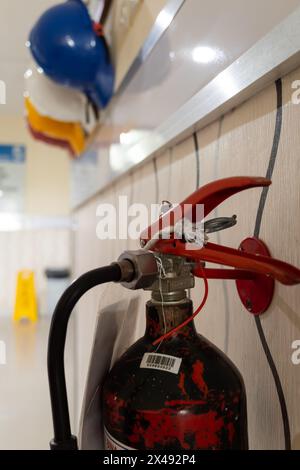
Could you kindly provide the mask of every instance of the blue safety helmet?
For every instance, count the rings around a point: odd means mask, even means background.
[[[34,26],[29,37],[29,46],[34,59],[48,77],[60,84],[79,89],[85,92],[89,98],[101,108],[107,105],[113,94],[115,75],[108,48],[104,38],[99,36],[94,29],[93,24],[86,6],[81,0],[70,0],[49,9],[41,16]]]

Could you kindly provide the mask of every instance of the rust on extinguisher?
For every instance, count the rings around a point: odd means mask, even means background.
[[[140,367],[144,353],[152,353],[156,350],[151,343],[162,333],[161,313],[157,305],[147,302],[147,323],[146,334],[126,352],[114,366],[105,381],[103,389],[103,411],[105,427],[111,435],[125,446],[136,449],[168,449],[203,450],[248,449],[247,426],[246,399],[243,381],[235,366],[213,345],[197,333],[193,323],[185,327],[184,334],[180,331],[162,343],[158,350],[159,354],[181,358],[180,370],[176,375],[165,370],[145,369]],[[179,320],[179,309],[184,317],[190,315],[192,307],[188,299],[173,315]],[[168,320],[174,307],[164,306],[165,314]]]

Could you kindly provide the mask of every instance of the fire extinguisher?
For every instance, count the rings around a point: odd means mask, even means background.
[[[151,299],[146,306],[146,331],[144,336],[127,351],[113,367],[104,383],[102,401],[106,449],[248,449],[246,397],[243,380],[237,369],[227,357],[204,337],[197,334],[193,320],[164,340],[165,334],[179,326],[193,315],[193,303],[187,296],[187,289],[194,287],[194,277],[191,273],[191,268],[182,257],[160,255],[162,277],[156,280],[151,287]],[[122,259],[131,259],[146,255],[140,252],[134,253],[122,254]],[[153,256],[153,268],[156,261]]]
[[[49,338],[48,355],[48,370],[55,438],[51,443],[51,449],[77,449],[77,439],[71,434],[65,380],[63,356],[68,320],[77,301],[89,289],[104,282],[120,282],[128,289],[145,289],[151,291],[151,299],[146,306],[146,334],[126,351],[109,372],[101,388],[101,397],[104,425],[105,445],[107,449],[202,450],[211,449],[248,449],[246,395],[243,380],[238,370],[224,354],[196,331],[193,319],[204,305],[208,294],[208,279],[234,279],[242,302],[249,312],[257,316],[266,311],[272,301],[275,279],[287,285],[300,283],[300,270],[288,264],[271,257],[266,246],[257,238],[249,238],[243,241],[239,250],[214,244],[208,241],[208,233],[235,225],[237,218],[220,218],[205,222],[201,245],[199,233],[199,213],[196,209],[199,204],[203,205],[204,217],[227,198],[243,190],[271,184],[266,178],[236,177],[217,181],[200,188],[178,206],[169,208],[155,223],[141,234],[141,250],[122,253],[117,263],[91,271],[83,275],[68,288],[60,300],[54,312]],[[193,288],[195,277],[204,278],[205,293],[201,304],[194,313],[192,301],[187,296],[187,290]],[[205,262],[218,263],[235,269],[207,268]]]

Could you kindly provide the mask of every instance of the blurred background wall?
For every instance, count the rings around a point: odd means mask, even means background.
[[[0,286],[0,316],[11,316],[13,311],[16,287],[16,280],[17,272],[22,269],[29,269],[35,271],[38,299],[41,313],[46,314],[46,280],[44,272],[46,268],[53,267],[62,268],[70,266],[70,235],[71,231],[70,210],[70,159],[65,151],[42,144],[32,139],[27,129],[23,116],[0,116],[0,145],[24,145],[26,153],[24,168],[25,172],[25,178],[23,192],[23,213],[11,213],[1,212],[0,217]]]

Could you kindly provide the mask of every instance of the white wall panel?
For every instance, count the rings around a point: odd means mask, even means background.
[[[241,371],[245,381],[248,399],[249,431],[251,449],[282,449],[284,445],[281,415],[273,379],[259,340],[253,317],[246,311],[239,300],[234,281],[209,281],[209,300],[196,321],[197,329],[228,354]],[[123,241],[99,242],[95,235],[95,207],[102,202],[113,201],[113,195],[130,194],[133,202],[154,203],[157,197],[177,202],[195,190],[197,179],[196,171],[197,163],[195,152],[194,137],[190,137],[157,157],[155,166],[151,160],[92,200],[77,213],[79,224],[75,246],[76,250],[75,271],[77,275],[88,269],[112,261],[127,246]],[[265,175],[268,167],[273,141],[277,107],[275,85],[271,83],[269,87],[207,127],[196,131],[199,146],[200,184],[204,184],[215,179],[235,175]],[[291,81],[300,78],[300,68],[283,79],[283,118],[280,142],[272,179],[273,183],[269,191],[263,215],[260,236],[266,242],[274,256],[300,266],[299,233],[299,215],[300,199],[299,178],[300,174],[299,133],[300,106],[291,104]],[[269,310],[262,318],[262,324],[282,382],[288,408],[294,449],[300,449],[300,416],[299,407],[300,367],[291,363],[291,342],[300,338],[300,287],[284,287],[277,284],[274,299]],[[237,248],[242,239],[253,234],[261,190],[254,189],[231,198],[219,207],[215,214],[227,216],[238,214],[238,226],[212,236],[210,240]],[[79,369],[79,389],[83,390],[94,319],[99,306],[101,289],[95,289],[95,293],[79,307],[77,332],[81,358]],[[203,295],[202,280],[197,280],[192,296],[196,307]],[[115,301],[122,291],[118,288],[108,295],[100,304]],[[144,311],[142,310],[137,332],[142,335],[144,324]],[[132,241],[128,245],[133,249],[136,245]],[[150,294],[140,293],[146,299]]]

